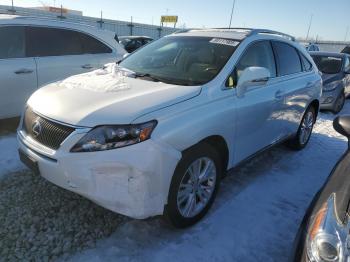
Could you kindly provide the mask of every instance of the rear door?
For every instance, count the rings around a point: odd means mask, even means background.
[[[36,64],[33,58],[27,58],[25,54],[25,29],[21,26],[2,26],[0,29],[0,82],[1,80],[0,89],[0,119],[8,118],[12,117],[19,116],[24,107],[26,101],[37,88]]]
[[[71,30],[58,28],[38,27],[31,26],[27,28],[26,32],[27,46],[27,54],[36,59],[38,74],[38,85],[41,86],[54,81],[61,80],[69,76],[86,72],[100,68],[107,63],[117,61],[112,49],[100,41],[91,36],[84,33]]]
[[[312,66],[305,56],[300,53],[296,48],[284,42],[278,41],[273,41],[273,47],[276,58],[277,66],[277,75],[278,73],[277,81],[280,86],[279,96],[281,100],[282,112],[280,119],[280,123],[286,135],[292,135],[296,133],[300,124],[301,119],[307,107],[311,101],[310,100],[317,85],[319,84],[319,80],[315,78],[315,75],[311,72]],[[305,64],[305,68],[304,70],[303,59]]]

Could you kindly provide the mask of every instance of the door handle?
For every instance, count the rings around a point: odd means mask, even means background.
[[[284,96],[284,92],[280,90],[278,90],[275,94],[275,98],[278,99],[282,99]]]
[[[28,74],[33,73],[33,70],[29,69],[20,69],[14,72],[16,74]]]
[[[84,69],[90,69],[95,68],[90,64],[87,64],[80,66]]]

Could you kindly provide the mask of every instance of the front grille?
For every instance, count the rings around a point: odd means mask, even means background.
[[[35,113],[29,108],[27,108],[24,116],[23,125],[23,129],[29,137],[47,147],[56,150],[60,147],[61,144],[75,129],[71,127],[54,122],[44,118],[40,116]]]

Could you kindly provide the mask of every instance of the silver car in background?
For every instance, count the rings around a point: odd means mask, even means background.
[[[25,105],[26,100],[40,87],[46,84],[63,79],[76,74],[85,73],[102,67],[107,63],[115,62],[121,59],[126,52],[115,39],[115,33],[83,24],[60,21],[46,18],[25,17],[10,15],[0,15],[0,120],[19,116]]]
[[[323,94],[321,100],[321,110],[329,110],[335,113],[339,113],[342,109],[344,105],[346,97],[350,94],[350,56],[346,54],[338,53],[314,52],[309,52],[322,74],[323,86]]]

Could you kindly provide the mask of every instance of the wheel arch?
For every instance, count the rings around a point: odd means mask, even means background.
[[[320,104],[319,100],[316,99],[312,101],[311,102],[305,111],[305,112],[311,107],[313,107],[315,110],[316,115],[315,118],[315,122],[316,120],[317,119],[320,108]]]
[[[220,158],[222,161],[222,166],[224,171],[226,171],[228,167],[229,157],[229,151],[228,144],[224,138],[220,135],[211,135],[201,140],[197,143],[182,151],[182,153],[202,143],[206,143],[215,148],[217,152],[220,156]]]

